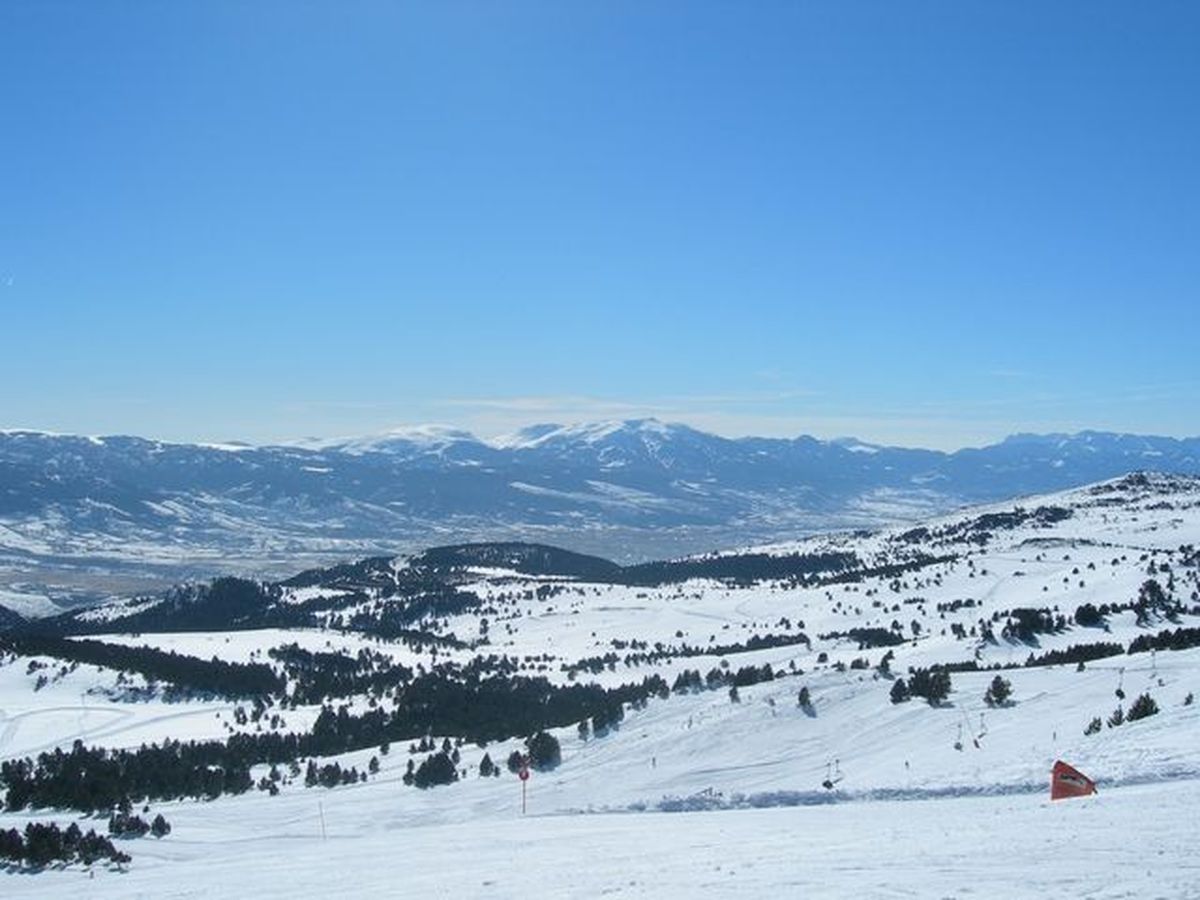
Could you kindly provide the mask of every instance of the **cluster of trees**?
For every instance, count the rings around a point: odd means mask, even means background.
[[[425,758],[414,772],[412,761],[409,762],[409,770],[404,777],[405,783],[422,789],[426,789],[438,785],[450,784],[459,779],[456,762],[447,751],[442,750]]]
[[[39,823],[29,822],[22,833],[14,829],[0,830],[0,859],[14,864],[40,868],[56,862],[67,864],[78,862],[88,865],[101,861],[123,864],[130,862],[130,856],[117,849],[110,839],[91,830],[84,834],[77,824],[73,823],[63,830],[56,823]]]
[[[1106,624],[1107,618],[1107,612],[1102,610],[1091,603],[1083,603],[1076,608],[1074,615],[1074,620],[1077,625],[1085,627],[1102,627]]]
[[[149,833],[155,837],[160,838],[170,833],[172,827],[161,814],[156,815],[152,822],[148,823],[138,815],[132,813],[127,803],[122,808],[113,812],[109,819],[108,826],[109,834],[121,838],[140,838]]]
[[[269,656],[281,664],[291,685],[291,701],[295,704],[308,704],[319,703],[329,697],[344,697],[360,694],[380,694],[383,690],[411,681],[414,675],[413,670],[401,664],[393,663],[390,657],[366,648],[361,648],[355,656],[331,652],[312,652],[293,643],[279,646],[268,651]]]
[[[310,760],[306,769],[305,780],[306,787],[313,787],[318,786],[330,788],[342,785],[354,784],[368,779],[366,773],[359,773],[355,767],[343,769],[336,761],[319,767],[314,760]]]
[[[605,669],[614,670],[617,663],[621,662],[627,667],[653,665],[667,659],[703,656],[728,656],[759,650],[803,644],[811,648],[811,639],[802,632],[794,634],[754,634],[744,642],[698,646],[684,642],[678,645],[656,642],[651,650],[627,653],[622,657],[613,652],[598,656],[584,658],[570,664],[564,664],[561,669],[572,676],[583,670],[596,675]],[[645,642],[633,641],[628,644],[614,639],[613,644],[622,650],[625,646],[646,647]]]
[[[1005,622],[1001,630],[1001,636],[1006,640],[1032,643],[1038,634],[1056,634],[1066,629],[1067,623],[1065,616],[1057,614],[1046,608],[1016,608],[1006,612],[993,613],[992,622],[998,622],[1004,617]]]
[[[1148,692],[1138,696],[1132,704],[1127,714],[1119,704],[1109,716],[1106,721],[1109,728],[1118,727],[1127,722],[1131,722],[1157,714],[1159,710],[1157,703]],[[1098,733],[1101,729],[1101,721],[1099,717],[1094,717],[1084,731],[1084,735],[1092,735]]]
[[[1181,627],[1173,630],[1167,629],[1153,635],[1142,635],[1131,641],[1127,653],[1132,654],[1154,650],[1181,650],[1200,646],[1200,628],[1187,628]]]
[[[422,622],[478,610],[483,603],[476,594],[464,591],[433,578],[415,583],[405,583],[395,589],[397,597],[357,610],[345,624],[349,629],[386,638],[412,637],[413,626]],[[439,642],[461,647],[468,646],[456,638],[444,635],[429,635]],[[392,592],[384,590],[383,597]]]
[[[232,663],[215,658],[207,661],[194,657],[147,647],[133,647],[85,639],[67,640],[56,636],[26,634],[12,636],[0,641],[0,647],[25,656],[46,656],[73,663],[82,663],[141,674],[149,681],[167,681],[184,692],[233,698],[280,694],[283,690],[285,682],[269,665]]]
[[[973,519],[931,530],[923,527],[904,533],[899,538],[912,541],[963,539],[986,545],[995,530],[1010,530],[1029,521],[1036,526],[1045,527],[1072,517],[1073,511],[1068,508],[1045,505],[1032,510],[1022,507],[1017,507],[1011,511],[983,514]]]
[[[603,737],[611,731],[618,729],[625,716],[624,704],[614,700],[603,705],[595,711],[590,718],[591,726],[591,732],[597,737]],[[580,724],[589,720],[583,719]]]
[[[1172,598],[1171,591],[1172,583],[1168,582],[1168,589],[1164,589],[1156,579],[1151,578],[1141,584],[1136,600],[1125,603],[1100,604],[1098,607],[1090,603],[1081,604],[1075,611],[1074,618],[1077,625],[1092,627],[1105,626],[1110,615],[1130,611],[1135,613],[1137,625],[1148,626],[1155,617],[1168,619],[1174,621],[1184,610],[1183,604]]]
[[[843,573],[861,566],[859,558],[852,552],[837,551],[821,553],[776,555],[761,553],[747,553],[644,563],[624,567],[611,582],[640,586],[659,586],[678,583],[698,578],[718,580],[737,585],[749,585],[764,581],[788,581],[800,584],[817,584],[818,576]]]
[[[856,627],[843,632],[834,631],[827,634],[819,635],[822,640],[827,640],[845,637],[857,641],[859,650],[879,647],[888,647],[895,646],[905,643],[905,637],[895,631],[879,627]]]
[[[891,703],[905,702],[914,696],[922,697],[935,707],[947,699],[952,688],[950,672],[942,667],[933,667],[929,669],[912,669],[908,679],[899,678],[894,682],[890,691]]]
[[[1128,721],[1134,721],[1157,714],[1159,710],[1156,702],[1149,693],[1143,693],[1137,697],[1131,707],[1126,719]]]
[[[668,697],[668,685],[658,675],[608,690],[596,685],[557,687],[543,678],[492,678],[463,682],[430,673],[419,677],[397,694],[395,710],[388,712],[378,707],[353,716],[346,707],[324,706],[309,734],[271,732],[235,734],[226,741],[170,741],[117,751],[86,747],[78,740],[66,754],[60,748],[31,759],[8,760],[0,764],[0,782],[6,789],[6,807],[15,810],[30,806],[77,809],[89,812],[109,809],[125,800],[161,800],[187,797],[214,798],[224,793],[241,793],[254,787],[249,768],[262,763],[285,763],[305,758],[333,755],[434,733],[452,735],[481,743],[568,725],[590,717],[595,734],[603,734],[624,716],[624,703],[642,705],[652,696]]]
[[[0,782],[6,789],[5,806],[12,811],[28,807],[67,808],[90,812],[107,810],[131,802],[189,797],[214,799],[224,793],[241,793],[253,787],[249,767],[257,762],[257,736],[236,736],[227,743],[217,741],[199,742],[166,741],[161,745],[144,745],[138,749],[110,751],[100,748],[87,748],[78,739],[66,754],[60,748],[39,755],[36,760],[14,759],[0,763]]]
[[[141,611],[120,620],[120,628],[127,632],[212,631],[309,624],[287,607],[273,604],[282,594],[280,587],[234,577],[221,577],[206,585],[190,585],[174,588],[164,594],[159,601]],[[111,630],[114,623],[98,620],[60,619],[57,624],[75,634],[98,633]]]
[[[1075,663],[1084,663],[1113,656],[1120,655],[1125,652],[1122,644],[1111,642],[1097,642],[1086,644],[1072,645],[1064,649],[1050,650],[1039,655],[1030,654],[1025,663],[1025,667],[1037,667]]]
[[[1182,605],[1171,599],[1156,579],[1150,578],[1140,586],[1138,597],[1132,606],[1136,616],[1136,620],[1139,625],[1145,625],[1149,624],[1153,615],[1175,619],[1182,610]]]
[[[728,687],[743,687],[773,680],[778,676],[769,663],[762,666],[745,666],[733,671],[722,662],[722,666],[714,667],[702,678],[699,670],[686,669],[680,672],[673,683],[671,690],[676,693],[692,693],[704,690],[716,690]]]
[[[559,742],[553,735],[543,731],[526,738],[525,742],[526,752],[514,750],[510,753],[506,761],[506,766],[510,772],[515,774],[528,767],[540,771],[549,771],[561,764],[561,750]]]

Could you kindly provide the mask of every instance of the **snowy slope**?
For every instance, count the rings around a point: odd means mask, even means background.
[[[502,653],[558,683],[620,684],[658,673],[671,683],[681,671],[771,665],[779,677],[740,688],[736,703],[725,688],[654,699],[607,735],[582,737],[572,725],[557,729],[564,763],[529,783],[530,814],[521,819],[517,779],[475,777],[484,752],[501,762],[520,740],[460,747],[467,779],[424,792],[401,784],[409,748],[362,749],[337,758],[362,770],[375,755],[382,769],[365,783],[328,790],[290,783],[278,794],[153,803],[175,826],[170,837],[129,842],[134,861],[127,875],[101,870],[89,879],[78,866],[13,881],[13,897],[86,885],[89,894],[325,896],[343,889],[373,896],[415,891],[451,896],[722,896],[766,893],[812,896],[1192,896],[1200,878],[1185,827],[1200,796],[1200,706],[1187,701],[1200,686],[1200,649],[1123,653],[1137,637],[1200,624],[1197,546],[1200,540],[1200,481],[1165,476],[1135,476],[1089,487],[976,509],[871,534],[845,533],[732,553],[744,560],[852,553],[855,565],[808,579],[683,579],[654,584],[591,580],[549,571],[528,574],[529,554],[475,566],[462,552],[438,574],[481,606],[422,618],[416,625],[432,634],[454,634],[473,646],[437,648],[320,628],[121,634],[119,610],[107,617],[105,641],[249,663],[282,644],[351,655],[368,648],[409,666]],[[111,669],[33,669],[23,656],[0,666],[0,758],[86,743],[129,748],[149,740],[221,737],[238,728],[231,701],[168,702],[151,690],[129,703]],[[342,568],[283,589],[278,603],[302,606],[325,597],[370,609],[410,601],[392,590],[412,568],[448,557],[434,554]],[[948,703],[889,702],[892,677],[939,662],[1014,665],[1001,671],[955,671]],[[1100,782],[1095,798],[1050,805],[1045,795],[1049,767],[1066,758]],[[1029,656],[1100,641],[1119,644],[1122,653],[1086,663],[1024,667]],[[1146,692],[1158,702],[1159,714],[1085,736],[1087,725]],[[1044,608],[1064,623],[1026,638],[1005,631],[1015,608]],[[1151,579],[1179,605],[1174,611],[1131,607]],[[861,647],[851,627],[899,632],[893,647]],[[998,673],[1013,685],[1011,704],[988,707],[983,693]],[[34,819],[77,820],[73,813],[0,813],[0,829]],[[320,709],[314,705],[284,711],[288,730],[309,729]],[[1110,609],[1102,626],[1072,621],[1083,604]],[[747,649],[754,636],[785,639],[782,646]],[[611,653],[612,666],[579,667],[579,662]],[[367,709],[369,697],[347,698],[352,711]],[[811,709],[797,705],[801,687],[811,692]],[[877,668],[889,649],[891,677]]]

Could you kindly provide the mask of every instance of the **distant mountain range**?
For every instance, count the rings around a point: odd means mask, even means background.
[[[341,559],[469,540],[539,540],[628,562],[797,536],[819,530],[872,527],[903,521],[968,504],[1072,487],[1142,469],[1187,474],[1200,472],[1200,440],[1094,432],[1014,436],[991,446],[947,452],[880,446],[853,440],[726,438],[650,419],[571,426],[538,425],[490,442],[451,428],[427,427],[350,440],[305,442],[287,446],[176,444],[125,436],[83,437],[24,431],[0,432],[0,587],[64,597],[120,591],[127,581],[207,576],[221,572],[284,573]]]

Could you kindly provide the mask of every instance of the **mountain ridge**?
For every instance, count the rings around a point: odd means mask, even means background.
[[[361,438],[318,449],[293,445],[181,444],[128,436],[77,436],[13,430],[0,432],[0,585],[71,601],[126,590],[125,583],[262,572],[279,575],[348,558],[403,552],[437,544],[479,541],[535,541],[628,563],[790,538],[836,528],[870,528],[907,521],[967,505],[1068,488],[1146,468],[1182,474],[1200,472],[1200,440],[1088,431],[1070,435],[1014,435],[994,445],[948,452],[877,445],[851,439],[723,437],[654,419],[566,426],[536,426],[492,443],[443,427],[394,431],[381,443]]]

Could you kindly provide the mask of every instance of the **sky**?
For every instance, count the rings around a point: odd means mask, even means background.
[[[814,434],[947,449],[990,442],[1012,432],[1099,429],[1187,436],[1200,434],[1200,297],[1200,5],[1190,2],[652,2],[83,2],[8,0],[0,5],[0,427],[197,440],[270,441],[367,433],[431,421],[492,435],[527,424],[654,416],[733,436]]]

